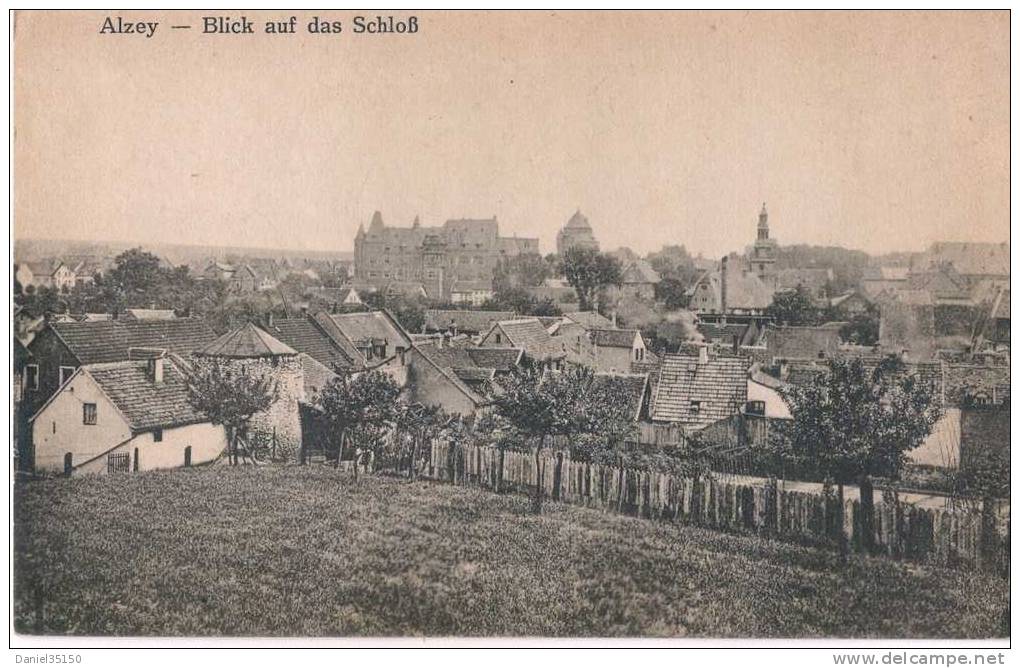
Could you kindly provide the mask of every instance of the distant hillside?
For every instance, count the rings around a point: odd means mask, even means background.
[[[209,246],[180,244],[111,242],[94,242],[78,240],[16,239],[14,250],[15,262],[33,261],[51,257],[92,255],[103,257],[112,257],[130,248],[140,247],[176,265],[187,265],[197,268],[211,258],[226,259],[233,256],[251,258],[268,258],[298,260],[302,259],[325,260],[353,260],[353,251],[335,251]]]

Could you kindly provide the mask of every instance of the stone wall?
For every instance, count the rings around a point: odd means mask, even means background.
[[[277,456],[297,461],[300,452],[301,438],[301,427],[298,404],[303,396],[304,375],[303,368],[297,355],[288,357],[222,360],[228,365],[236,369],[244,368],[248,374],[269,374],[277,383],[277,399],[269,409],[255,415],[251,422],[251,437],[271,439],[275,435]]]

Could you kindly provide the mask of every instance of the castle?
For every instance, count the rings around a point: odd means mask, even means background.
[[[375,211],[367,231],[360,225],[355,240],[355,279],[379,289],[386,289],[394,284],[412,283],[422,286],[429,297],[437,300],[465,301],[464,295],[491,294],[493,273],[500,259],[526,253],[539,253],[538,238],[500,237],[496,218],[447,220],[442,226],[423,227],[417,217],[410,228],[386,226],[379,211]]]

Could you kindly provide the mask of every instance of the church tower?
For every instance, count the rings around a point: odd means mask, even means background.
[[[756,275],[767,285],[774,288],[777,282],[777,278],[775,266],[776,258],[776,240],[770,238],[768,219],[768,213],[764,202],[758,217],[757,232],[757,237],[753,245],[749,250],[748,261],[750,271]]]

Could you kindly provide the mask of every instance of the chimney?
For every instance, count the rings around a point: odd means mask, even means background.
[[[149,380],[155,384],[159,384],[163,382],[164,376],[164,357],[156,357],[149,360],[148,362]]]
[[[739,355],[740,347],[739,340],[739,336],[735,335],[732,338],[733,351],[734,355]]]
[[[698,343],[694,345],[696,345],[698,349],[698,364],[707,364],[709,360],[708,351],[708,343]]]
[[[267,328],[272,328],[274,324],[274,316],[271,310],[269,313],[268,311],[266,318],[266,322]]]
[[[617,312],[614,310],[612,313],[611,322],[612,320],[612,326],[615,330],[617,327]]]
[[[720,308],[722,315],[721,324],[726,324],[727,303],[728,263],[728,257],[724,256],[721,261],[720,280],[721,292],[720,299],[721,301]]]

